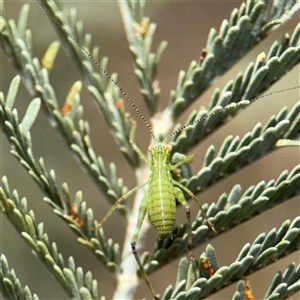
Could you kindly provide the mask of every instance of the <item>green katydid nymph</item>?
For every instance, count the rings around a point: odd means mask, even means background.
[[[185,193],[193,200],[202,214],[212,232],[216,233],[217,231],[194,194],[191,190],[173,178],[172,172],[181,166],[192,161],[196,154],[189,155],[175,164],[171,164],[172,148],[170,144],[170,140],[173,136],[189,127],[214,115],[234,107],[246,105],[258,99],[259,97],[249,101],[242,101],[227,106],[178,129],[170,134],[161,141],[156,137],[150,125],[135,104],[121,87],[93,57],[51,14],[41,3],[37,0],[44,10],[69,38],[73,40],[80,48],[98,67],[107,77],[112,83],[116,85],[124,97],[133,107],[148,128],[154,143],[147,148],[150,154],[150,160],[141,150],[134,141],[136,126],[135,122],[131,117],[129,120],[132,126],[129,137],[132,147],[145,164],[150,168],[150,176],[146,181],[130,190],[116,201],[114,205],[110,208],[103,218],[92,230],[97,230],[103,226],[105,222],[117,207],[124,201],[141,188],[147,186],[148,189],[143,198],[140,205],[136,227],[131,242],[131,248],[140,272],[150,291],[154,299],[159,299],[150,282],[137,250],[137,245],[142,225],[147,213],[161,240],[172,236],[172,232],[175,224],[176,216],[176,201],[183,205],[186,213],[188,242],[187,244],[189,261],[192,265],[194,258],[192,251],[192,225],[190,207],[185,197]]]

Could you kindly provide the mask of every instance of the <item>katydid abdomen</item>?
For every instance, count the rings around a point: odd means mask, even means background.
[[[149,189],[147,195],[147,209],[151,222],[156,229],[160,238],[168,238],[171,234],[175,223],[176,215],[176,199],[173,191],[172,178],[169,168],[170,168],[170,158],[171,146],[167,145],[163,142],[159,142],[155,145],[150,145],[148,149],[151,156],[151,161],[150,165],[151,173],[148,183]]]
[[[176,215],[176,201],[173,192],[173,187],[170,181],[169,171],[165,171],[159,170],[159,171],[152,173],[151,177],[149,181],[148,200],[148,212],[151,222],[156,229],[160,238],[166,238],[170,236],[175,223]]]

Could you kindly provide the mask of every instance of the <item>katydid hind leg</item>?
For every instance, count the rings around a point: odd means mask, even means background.
[[[187,202],[181,189],[177,187],[174,187],[173,190],[174,190],[174,194],[176,198],[185,208],[187,221],[188,239],[188,246],[187,244],[188,252],[189,262],[192,266],[194,275],[194,278],[197,278],[197,268],[193,261],[195,261],[194,256],[192,252],[192,227],[191,216],[190,207]],[[190,282],[189,285],[190,286],[195,282]]]
[[[180,188],[176,187],[174,187],[174,195],[177,200],[185,207],[187,221],[188,237],[188,244],[187,246],[188,250],[188,254],[190,263],[192,263],[194,260],[194,256],[192,252],[192,235],[191,218],[190,207],[187,202],[185,198],[183,193]]]
[[[141,274],[149,289],[153,296],[154,300],[158,300],[158,298],[151,284],[144,268],[140,259],[140,257],[137,251],[137,246],[138,238],[140,233],[141,227],[145,218],[146,214],[148,210],[148,200],[147,193],[146,193],[143,198],[139,208],[138,218],[136,227],[133,238],[132,237],[131,246],[132,252],[134,256],[138,266]]]
[[[180,183],[174,180],[173,181],[173,185],[178,187],[182,190],[186,192],[192,199],[196,204],[201,212],[206,221],[207,221],[208,225],[213,232],[216,233],[218,233],[217,232],[214,227],[214,226],[209,219],[200,203],[198,201],[195,195],[190,190]]]

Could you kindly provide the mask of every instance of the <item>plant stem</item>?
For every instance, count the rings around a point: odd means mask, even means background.
[[[120,271],[117,275],[117,286],[114,295],[113,299],[134,299],[134,294],[141,280],[140,279],[137,272],[138,268],[136,262],[132,253],[130,244],[136,227],[140,204],[141,200],[147,191],[147,185],[137,191],[132,208],[131,212],[128,216],[128,225],[126,229],[125,237],[121,256]],[[138,185],[148,180],[150,171],[148,166],[144,166],[136,170],[137,185]],[[143,247],[146,234],[147,230],[152,226],[148,218],[146,217],[143,224],[139,238],[138,243],[138,251]]]

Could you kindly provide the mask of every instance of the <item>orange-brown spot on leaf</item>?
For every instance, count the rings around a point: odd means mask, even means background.
[[[68,104],[67,104],[65,105],[64,105],[60,111],[61,115],[64,116],[68,113],[66,112],[68,112],[72,109],[72,105]]]
[[[143,17],[143,18],[139,24],[137,23],[133,24],[133,27],[137,36],[142,36],[140,37],[145,38],[146,34],[147,34],[150,23],[150,21],[148,17]]]
[[[72,204],[69,209],[69,214],[70,218],[76,222],[80,227],[83,227],[84,225],[83,221],[82,221],[78,215],[77,209],[75,205],[76,204]]]
[[[254,300],[254,296],[253,296],[250,284],[250,281],[249,280],[245,280],[245,294],[248,300]]]
[[[202,268],[206,271],[210,278],[211,277],[212,277],[215,272],[215,271],[211,266],[208,260],[202,260],[201,263]]]
[[[199,64],[201,65],[203,62],[207,54],[207,51],[205,47],[204,49],[203,47],[202,52],[199,58]]]
[[[121,109],[125,106],[124,105],[123,101],[119,100],[121,101],[117,101],[115,104],[116,108]]]

